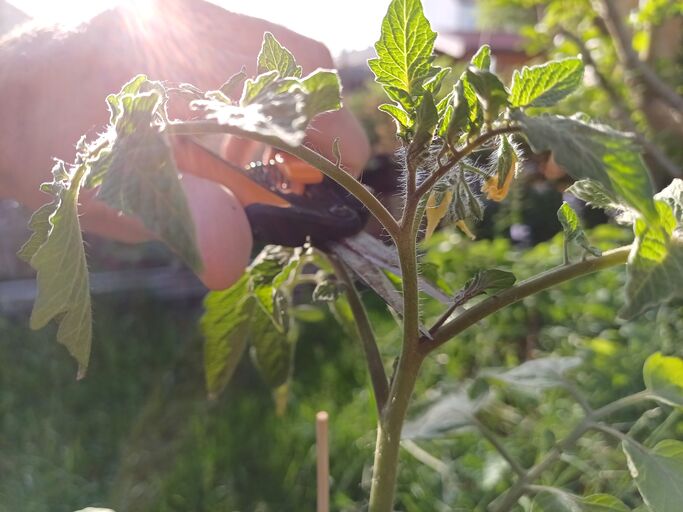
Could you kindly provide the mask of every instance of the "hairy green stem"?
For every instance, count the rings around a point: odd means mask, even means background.
[[[399,464],[399,452],[401,437],[401,432],[409,403],[423,358],[417,351],[404,351],[400,358],[394,377],[389,398],[382,419],[378,424],[377,437],[369,506],[369,512],[392,512]]]
[[[403,315],[403,342],[398,364],[392,380],[389,398],[382,416],[379,421],[369,508],[369,512],[392,512],[399,461],[401,433],[409,403],[424,356],[419,350],[419,301],[415,230],[414,226],[418,200],[413,196],[408,196],[400,225],[401,231],[397,241],[398,254],[401,266],[404,304]]]
[[[198,135],[212,133],[230,134],[251,139],[282,150],[310,164],[338,183],[361,202],[382,225],[395,241],[398,235],[399,229],[397,221],[379,200],[364,186],[344,170],[317,152],[303,145],[293,146],[284,143],[279,138],[266,136],[250,132],[246,132],[238,128],[209,121],[189,121],[173,123],[166,126],[166,132],[175,135]]]
[[[417,188],[415,195],[419,199],[431,190],[459,160],[468,155],[481,146],[490,140],[500,135],[519,132],[521,129],[515,126],[508,126],[490,130],[481,135],[453,154],[452,158],[433,173]]]
[[[333,256],[327,255],[337,275],[344,284],[346,293],[360,339],[362,343],[364,353],[374,392],[379,418],[382,414],[389,394],[389,386],[385,370],[370,322],[357,290],[349,273],[343,263]]]
[[[420,344],[423,351],[428,353],[479,321],[503,308],[524,298],[573,279],[604,269],[623,264],[627,261],[631,246],[624,246],[619,248],[605,252],[602,256],[568,265],[562,265],[531,278],[488,298],[463,312],[454,319],[446,323],[434,334],[432,339],[422,339]]]

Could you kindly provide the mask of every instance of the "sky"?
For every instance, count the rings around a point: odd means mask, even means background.
[[[345,0],[341,3],[325,0],[210,0],[229,10],[242,13],[276,22],[302,34],[325,43],[336,56],[344,50],[362,50],[372,45],[378,38],[382,18],[386,11],[389,0]],[[116,0],[8,0],[13,4],[32,17],[50,21],[59,21],[69,23],[94,14],[113,4]]]

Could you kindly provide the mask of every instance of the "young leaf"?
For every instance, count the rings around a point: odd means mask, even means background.
[[[618,199],[599,182],[592,179],[582,179],[574,183],[565,190],[570,193],[590,206],[607,210],[622,210],[627,207],[620,203]]]
[[[423,96],[419,107],[417,113],[413,139],[408,147],[407,156],[407,161],[408,169],[415,171],[422,163],[431,146],[431,145],[438,121],[438,113],[431,94],[428,91]]]
[[[559,357],[551,356],[527,361],[516,367],[500,373],[488,371],[483,374],[486,378],[512,386],[516,387],[532,395],[537,395],[548,389],[565,387],[565,374],[581,364],[581,359],[577,357]]]
[[[670,206],[662,200],[656,200],[656,208],[659,214],[659,222],[650,224],[641,219],[637,219],[634,225],[636,239],[629,256],[627,267],[626,304],[619,315],[628,320],[649,309],[676,298],[683,297],[682,277],[683,273],[683,237],[676,227],[676,220]]]
[[[483,44],[477,51],[470,60],[470,64],[475,67],[482,70],[490,71],[491,57],[490,46],[487,44]]]
[[[54,318],[58,323],[57,341],[65,345],[78,364],[78,377],[83,377],[87,369],[91,347],[92,331],[91,306],[88,271],[78,215],[78,195],[88,168],[83,164],[77,167],[69,175],[63,162],[58,162],[53,170],[54,181],[42,189],[51,191],[56,199],[50,204],[40,208],[30,222],[35,232],[20,252],[23,258],[28,260],[37,273],[37,295],[31,316],[30,325],[32,329],[40,329]]]
[[[486,179],[481,189],[486,195],[488,199],[498,202],[502,201],[507,197],[514,177],[516,173],[517,161],[517,156],[513,147],[506,136],[501,136],[497,150],[493,155],[495,161],[496,171],[493,175]]]
[[[260,74],[272,71],[277,71],[280,77],[293,77],[300,78],[302,73],[302,67],[298,66],[294,57],[288,50],[279,43],[271,32],[265,32],[262,46],[257,60],[258,72]]]
[[[683,406],[683,359],[676,357],[667,357],[658,352],[653,354],[646,360],[643,370],[643,376],[646,387],[658,400],[673,406]]]
[[[653,450],[649,450],[633,441],[623,441],[622,447],[626,455],[630,472],[646,504],[652,512],[679,512],[683,501],[683,442],[672,440],[664,440],[657,444]]]
[[[557,216],[563,229],[566,243],[574,242],[580,246],[589,253],[597,257],[601,255],[601,251],[590,244],[577,215],[567,202],[563,202],[562,206],[558,209]]]
[[[582,83],[584,67],[580,58],[568,58],[549,62],[541,65],[525,67],[520,71],[514,70],[510,94],[510,103],[512,107],[520,108],[525,107],[543,107],[552,106],[571,93]]]
[[[244,90],[238,106],[214,99],[207,93],[209,99],[193,101],[192,107],[205,110],[207,119],[214,119],[218,124],[229,125],[242,132],[245,136],[258,135],[275,139],[287,145],[298,146],[303,142],[309,121],[320,113],[339,109],[341,105],[339,80],[336,72],[319,69],[303,78],[280,78],[278,71],[273,70],[245,82]]]
[[[243,84],[247,77],[246,71],[246,67],[243,66],[240,71],[232,75],[228,79],[219,89],[222,94],[229,98],[233,95],[238,88]]]
[[[416,418],[406,422],[403,428],[401,436],[402,439],[430,439],[442,436],[448,432],[474,424],[477,411],[483,407],[488,399],[486,395],[476,400],[471,399],[464,390],[441,397]]]
[[[633,140],[626,135],[603,125],[586,123],[575,117],[549,116],[529,117],[519,112],[513,112],[513,118],[519,122],[532,150],[536,153],[551,151],[555,160],[560,167],[577,180],[588,178],[599,182],[609,193],[614,195],[637,211],[650,222],[658,222],[658,216],[652,198],[652,187],[641,157]]]
[[[475,102],[472,106],[465,93],[465,82],[461,79],[456,83],[450,96],[450,111],[445,112],[439,132],[439,135],[444,136],[448,142],[452,147],[456,147],[459,139],[463,132],[467,130],[472,121],[470,108],[473,106],[478,108],[478,102],[475,93],[471,99]]]
[[[400,137],[405,137],[409,129],[413,126],[414,122],[408,113],[399,106],[392,104],[383,104],[378,107],[380,111],[382,111],[390,115],[397,123],[397,135]]]
[[[406,111],[411,112],[415,103],[415,98],[422,94],[424,83],[439,71],[432,64],[433,59],[432,55],[433,47],[436,36],[423,12],[420,0],[392,0],[382,23],[381,35],[375,46],[377,57],[368,61],[368,65],[375,75],[376,81],[382,85],[390,98],[401,104]]]
[[[201,328],[204,338],[204,362],[206,385],[210,397],[217,397],[229,382],[246,348],[249,323],[254,307],[253,299],[249,298],[247,291],[249,274],[245,273],[233,286],[226,290],[210,292],[204,300],[204,314],[201,320]]]
[[[503,107],[507,105],[508,101],[508,93],[503,84],[497,76],[489,71],[470,66],[466,71],[467,80],[474,90],[484,110],[484,118],[488,121],[492,121],[496,118]]]

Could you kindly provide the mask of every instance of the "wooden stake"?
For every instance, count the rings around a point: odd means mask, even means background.
[[[328,413],[324,411],[319,411],[316,416],[316,432],[317,472],[317,512],[329,512],[329,457],[328,434]]]

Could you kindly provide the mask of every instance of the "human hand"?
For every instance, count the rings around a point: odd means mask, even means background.
[[[73,160],[74,144],[85,131],[91,138],[108,123],[104,99],[136,74],[143,73],[154,79],[172,82],[190,82],[202,89],[214,89],[245,64],[249,73],[255,73],[255,62],[264,32],[269,31],[296,56],[305,73],[319,67],[328,68],[334,66],[329,53],[323,45],[268,22],[231,13],[207,2],[188,0],[150,1],[146,9],[140,9],[141,2],[103,13],[75,31],[57,34],[53,31],[35,31],[27,33],[0,47],[0,112],[0,195],[12,196],[34,210],[47,200],[39,190],[40,183],[49,179],[52,157]],[[205,168],[181,168],[183,184],[196,230],[198,247],[203,261],[202,281],[211,289],[225,288],[237,279],[248,262],[251,249],[251,231],[240,200]],[[369,154],[367,141],[359,125],[347,110],[342,110],[317,117],[309,128],[307,142],[332,159],[332,140],[339,136],[343,150],[343,166],[355,175],[359,173]],[[124,216],[98,201],[94,190],[82,193],[80,209],[82,226],[86,230],[121,241],[134,243],[154,238],[137,219]],[[244,145],[234,140],[225,144],[225,155],[235,162],[249,156]],[[184,119],[190,114],[183,105],[171,102],[170,115]]]

